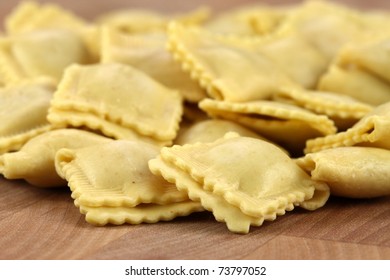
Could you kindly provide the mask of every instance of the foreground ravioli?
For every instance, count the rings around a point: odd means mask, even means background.
[[[5,154],[0,156],[0,174],[3,174],[6,179],[24,179],[31,184],[36,186],[45,187],[66,186],[66,181],[59,177],[55,169],[54,159],[57,151],[62,148],[79,148],[108,142],[113,140],[87,131],[72,129],[61,129],[45,132],[29,140],[19,151]]]
[[[200,203],[190,201],[186,193],[178,191],[176,187],[159,177],[153,175],[148,169],[148,161],[159,153],[159,148],[150,144],[140,141],[118,140],[96,146],[73,150],[67,149],[61,149],[56,155],[56,168],[58,173],[67,180],[77,207],[79,207],[82,214],[86,214],[86,221],[95,225],[104,225],[108,223],[119,225],[124,223],[137,224],[144,222],[153,223],[163,220],[170,220],[178,216],[188,215],[194,212],[204,211]]]
[[[227,220],[230,228],[234,228],[238,232],[246,232],[250,224],[261,225],[262,219],[273,220],[279,214],[283,214],[287,210],[292,210],[295,206],[310,200],[314,195],[316,188],[323,190],[328,187],[323,183],[313,181],[310,177],[289,158],[284,152],[274,145],[262,140],[252,138],[232,136],[228,135],[212,143],[199,143],[162,149],[160,154],[163,164],[151,161],[149,165],[154,173],[160,173],[171,181],[178,180],[178,189],[188,189],[189,193],[193,192],[197,187],[185,187],[185,180],[192,180],[201,186],[203,193],[195,195],[202,202],[202,196],[209,195],[215,196],[227,203],[239,209],[243,214],[253,218],[248,220],[236,229],[237,221],[229,221],[230,217],[217,218],[220,220]],[[219,208],[219,204],[214,202],[203,206],[212,211],[226,212]],[[323,206],[328,197],[324,196]]]
[[[308,172],[314,180],[322,181],[327,183],[330,189],[332,195],[354,198],[369,198],[390,195],[390,151],[384,149],[369,147],[339,147],[308,154],[304,157],[297,160],[297,164]]]
[[[150,173],[147,164],[148,160],[154,158],[159,152],[159,147],[140,141],[118,140],[108,143],[75,150],[67,149],[61,149],[56,156],[56,168],[59,175],[67,180],[69,186],[72,191],[72,196],[85,206],[95,207],[102,206],[116,207],[120,206],[129,207],[133,207],[142,203],[147,203],[166,204],[188,200],[188,196],[184,192],[180,192],[172,185]]]
[[[181,170],[174,165],[163,161],[160,156],[157,158],[149,161],[149,169],[155,174],[163,177],[167,181],[175,184],[178,189],[187,193],[191,200],[200,202],[204,209],[212,212],[217,221],[226,223],[227,228],[232,232],[241,233],[248,233],[251,225],[254,226],[260,226],[264,221],[264,217],[257,217],[246,215],[237,207],[229,203],[222,197],[214,194],[210,191],[204,190],[201,184],[191,178],[186,171]],[[267,220],[272,220],[276,218],[276,215],[270,215]],[[280,212],[277,214],[285,214]],[[285,209],[288,210],[292,210],[292,206],[291,209]]]

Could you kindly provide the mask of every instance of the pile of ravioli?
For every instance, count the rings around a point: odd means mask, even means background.
[[[331,195],[353,198],[369,198],[390,195],[390,13],[381,11],[361,11],[328,2],[308,1],[295,6],[261,6],[243,7],[217,14],[205,7],[183,14],[164,15],[148,10],[126,9],[103,14],[93,21],[87,21],[57,5],[22,2],[5,18],[4,31],[0,38],[0,172],[5,179],[23,179],[35,187],[69,187],[75,204],[88,222],[95,225],[152,223],[169,220],[195,212],[209,211],[232,232],[248,233],[251,226],[259,226],[299,207],[312,211],[324,206]]]

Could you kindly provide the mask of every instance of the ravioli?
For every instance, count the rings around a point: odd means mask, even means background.
[[[249,233],[250,226],[261,226],[264,221],[264,217],[255,217],[244,214],[239,208],[229,203],[220,196],[213,195],[213,193],[203,189],[201,184],[191,178],[188,173],[178,168],[171,164],[164,161],[160,157],[149,161],[149,167],[152,173],[163,177],[169,182],[174,183],[179,190],[187,192],[192,201],[199,202],[206,210],[211,211],[218,222],[224,222],[229,230],[236,233]],[[274,217],[269,218],[273,219]]]
[[[6,179],[23,179],[32,185],[42,187],[47,187],[66,186],[66,181],[59,177],[55,169],[54,159],[57,151],[62,148],[79,148],[108,142],[113,140],[87,131],[72,129],[60,129],[43,133],[31,139],[17,152],[7,153],[0,156],[0,172]]]
[[[153,33],[165,33],[167,26],[171,20],[175,20],[187,25],[198,25],[203,23],[210,15],[210,11],[207,7],[194,10],[187,13],[171,15],[165,15],[156,11],[145,9],[125,9],[109,11],[98,16],[94,21],[83,33],[83,37],[89,50],[95,57],[96,61],[100,61],[102,51],[102,45],[104,38],[104,29],[108,28],[114,32],[119,32],[128,35],[139,35]]]
[[[98,61],[100,49],[97,45],[99,45],[97,32],[97,28],[83,19],[79,17],[70,11],[63,8],[53,3],[39,3],[31,1],[21,1],[9,15],[5,18],[5,29],[8,35],[14,36],[29,33],[34,33],[45,30],[51,29],[60,30],[64,30],[76,37],[81,41],[88,52],[88,61]]]
[[[353,198],[370,198],[390,195],[390,163],[390,151],[383,149],[371,147],[339,147],[308,154],[304,157],[297,160],[297,164],[307,171],[311,176],[315,180],[326,182],[330,189],[331,195]]]
[[[199,85],[196,81],[192,80],[189,74],[184,72],[179,64],[175,61],[170,53],[166,50],[165,46],[167,42],[167,36],[164,32],[142,33],[131,34],[119,31],[113,28],[104,28],[102,32],[102,52],[101,63],[121,63],[130,65],[144,72],[167,87],[178,90],[183,95],[184,99],[190,102],[197,102],[206,97],[204,90]]]
[[[164,146],[169,146],[172,144],[172,140],[165,141],[142,135],[133,130],[123,126],[119,124],[114,123],[109,120],[103,119],[96,115],[85,112],[70,111],[66,109],[62,110],[50,108],[51,113],[50,118],[51,122],[56,124],[56,128],[73,128],[71,127],[80,128],[87,128],[91,130],[96,131],[108,137],[116,139],[135,140],[143,141],[152,144],[163,147]]]
[[[200,143],[181,146],[176,145],[170,148],[162,148],[160,156],[164,164],[155,160],[150,161],[149,165],[154,173],[160,173],[170,181],[177,180],[182,187],[177,188],[187,188],[190,193],[196,186],[185,187],[186,183],[182,178],[189,178],[199,184],[206,193],[224,200],[227,203],[240,209],[243,214],[257,219],[245,219],[241,225],[233,219],[231,229],[238,223],[235,231],[246,232],[250,224],[258,225],[262,224],[262,219],[271,220],[275,219],[277,215],[284,214],[286,210],[292,210],[294,206],[312,198],[317,184],[325,187],[324,183],[312,181],[309,176],[292,161],[284,152],[274,145],[262,140],[228,134],[224,137],[211,143]],[[213,204],[220,212],[229,211],[218,208],[219,204],[214,201],[204,208],[213,210]],[[198,199],[202,204],[201,194],[197,194]],[[221,220],[229,220],[222,215]],[[175,173],[172,168],[180,171]]]
[[[104,226],[108,224],[120,225],[125,224],[156,223],[162,221],[169,221],[180,216],[187,216],[195,212],[202,212],[204,209],[199,202],[187,201],[172,203],[164,205],[154,204],[141,204],[134,207],[91,207],[79,204],[76,198],[75,204],[79,207],[81,214],[85,214],[87,222],[96,226]]]
[[[117,63],[84,66],[74,65],[67,69],[57,91],[55,92],[48,115],[48,119],[53,125],[66,126],[72,124],[72,117],[69,113],[70,120],[59,116],[58,112],[84,113],[94,119],[92,129],[100,129],[104,134],[107,122],[124,129],[130,130],[143,136],[147,136],[160,141],[172,141],[176,136],[182,114],[182,98],[178,92],[167,88],[140,71],[130,66]],[[79,125],[90,126],[91,122],[86,121]],[[111,125],[110,129],[114,129]]]
[[[234,122],[226,120],[215,119],[211,119],[198,122],[180,131],[177,137],[174,142],[179,145],[190,144],[201,142],[203,143],[212,142],[222,137],[229,132],[233,132],[237,133],[242,136],[264,139],[263,137],[251,130]]]
[[[290,14],[281,24],[279,28],[276,32],[280,34],[297,34],[303,38],[324,55],[329,64],[337,54],[341,47],[351,42],[355,43],[359,42],[370,28],[362,19],[362,16],[357,11],[338,4],[327,1],[306,1],[304,4],[293,10]]]
[[[390,84],[389,65],[388,67],[389,60],[388,55],[390,38],[390,34],[386,35],[378,36],[373,35],[359,44],[347,45],[340,50],[334,62],[333,68],[321,79],[320,88],[327,88],[339,91],[344,94],[352,95],[356,95],[362,100],[374,105],[378,105],[390,101],[390,96],[389,92]]]
[[[165,15],[156,11],[144,9],[124,9],[111,11],[101,15],[96,19],[96,23],[101,26],[107,26],[114,29],[128,33],[138,33],[159,32],[164,31],[171,20],[174,20],[187,25],[199,25],[209,18],[210,14],[210,10],[205,7],[203,8],[199,8],[189,12],[180,14]]]
[[[80,32],[87,24],[84,20],[69,11],[64,9],[61,7],[51,3],[45,4],[41,4],[31,1],[23,1],[5,18],[5,26],[7,34],[20,34],[47,28],[71,30],[75,32]]]
[[[365,103],[375,106],[377,106],[390,101],[390,84],[376,76],[372,75],[363,69],[353,66],[346,69],[334,64],[329,67],[328,71],[321,77],[318,86],[318,90],[323,91],[329,91],[348,96]]]
[[[341,130],[347,129],[363,117],[369,112],[373,110],[374,107],[350,97],[331,92],[311,91],[298,88],[287,88],[280,91],[274,95],[273,99],[277,101],[289,103],[305,108],[318,114],[323,114],[334,120],[337,127]]]
[[[51,3],[20,2],[5,19],[4,32],[0,34],[0,174],[7,180],[23,179],[32,185],[42,187],[69,186],[74,203],[87,222],[97,226],[164,222],[196,212],[208,211],[231,232],[243,234],[298,207],[312,211],[324,206],[331,195],[353,198],[370,198],[390,195],[389,181],[390,119],[389,13],[381,11],[360,11],[327,1],[315,0],[292,6],[247,6],[212,15],[207,7],[180,14],[165,14],[145,9],[125,9],[103,13],[93,20],[84,20],[70,11]]]
[[[83,64],[88,62],[88,53],[81,38],[77,35],[70,31],[62,29],[42,29],[24,33],[18,34],[8,37],[4,37],[0,39],[0,72],[2,73],[5,84],[14,84],[26,80],[32,81],[47,80],[55,85],[59,82],[66,67],[74,63],[79,63]]]
[[[21,84],[0,89],[0,117],[1,121],[0,126],[0,154],[20,149],[21,146],[31,138],[39,134],[52,129],[46,118],[50,103],[53,93],[53,89],[49,86],[42,84]]]
[[[183,26],[173,21],[168,28],[168,48],[176,60],[180,62],[184,70],[190,73],[192,78],[197,80],[200,84],[207,92],[209,96],[215,99],[236,102],[242,102],[269,98],[273,92],[283,85],[287,86],[295,84],[289,77],[282,72],[279,66],[266,56],[255,52],[253,47],[236,40],[225,39],[200,28]]]
[[[358,145],[369,146],[387,149],[390,149],[390,143],[388,140],[390,136],[390,101],[377,107],[366,115],[353,126],[346,131],[335,134],[308,140],[306,144],[305,153],[310,153],[320,151],[326,149],[345,146],[353,146]]]
[[[198,106],[212,117],[218,117],[236,122],[245,126],[259,133],[268,139],[275,142],[286,148],[293,153],[300,153],[308,139],[322,135],[334,134],[337,129],[334,124],[334,122],[324,115],[318,115],[309,111],[293,105],[270,101],[234,102],[220,101],[209,99],[203,99]],[[299,130],[299,134],[295,133]]]
[[[81,205],[89,207],[134,207],[142,203],[151,203],[164,205],[170,203],[187,201],[188,197],[186,193],[178,191],[175,185],[171,184],[160,178],[153,175],[148,168],[148,161],[158,155],[159,151],[158,147],[141,141],[119,140],[79,149],[60,149],[56,155],[55,163],[57,172],[61,177],[67,180],[72,193],[72,197],[78,200]]]
[[[357,66],[387,82],[390,82],[390,65],[390,59],[388,55],[389,50],[390,38],[390,33],[384,38],[380,35],[378,39],[373,39],[357,45],[348,45],[341,49],[338,55],[337,62],[340,65],[344,65],[347,67],[351,64],[357,65]]]
[[[256,51],[266,56],[279,66],[282,72],[286,74],[291,80],[301,87],[308,89],[314,89],[316,86],[321,76],[326,71],[328,64],[326,57],[318,49],[314,47],[301,36],[295,33],[289,34],[281,34],[273,33],[261,40],[258,44],[254,43],[256,45]]]
[[[283,7],[277,7],[258,5],[260,6],[241,7],[223,12],[207,21],[203,26],[208,30],[214,33],[237,37],[265,35],[274,31],[285,18],[290,9]]]

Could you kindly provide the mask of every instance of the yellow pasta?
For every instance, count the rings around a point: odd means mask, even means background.
[[[142,72],[130,66],[114,63],[85,66],[75,65],[68,68],[53,98],[49,112],[48,119],[53,125],[63,126],[72,125],[72,116],[69,115],[70,119],[60,117],[60,112],[79,112],[91,116],[92,120],[83,122],[79,125],[86,125],[94,129],[99,128],[104,134],[106,122],[119,126],[119,129],[131,130],[143,136],[147,136],[160,141],[172,141],[176,136],[182,113],[182,99],[178,92],[165,87]],[[110,136],[119,138],[120,133],[114,133]]]
[[[20,149],[24,143],[35,136],[52,129],[46,118],[53,92],[52,87],[42,84],[21,84],[0,89],[0,118],[1,122],[0,127],[0,154]]]
[[[390,136],[390,102],[389,102],[377,107],[369,113],[367,114],[353,126],[346,131],[335,134],[308,140],[306,144],[305,153],[310,153],[330,148],[359,145],[369,146],[387,149],[390,149],[390,143],[388,140]]]
[[[55,169],[54,159],[58,150],[62,148],[78,148],[108,142],[113,140],[87,131],[71,129],[60,129],[46,132],[32,138],[26,143],[22,147],[18,152],[8,153],[0,155],[0,172],[6,179],[24,179],[32,185],[43,187],[47,187],[66,186],[66,181],[59,177]]]
[[[330,189],[332,195],[354,198],[369,198],[390,195],[389,175],[390,161],[390,151],[384,149],[368,147],[339,147],[308,154],[304,157],[297,160],[297,164],[306,170],[311,176],[315,180],[326,182]]]
[[[139,141],[118,140],[107,143],[103,143],[98,146],[93,146],[77,149],[61,149],[56,155],[55,163],[58,173],[69,182],[69,186],[72,191],[72,197],[78,200],[82,205],[92,207],[108,206],[109,207],[133,207],[139,204],[144,203],[166,204],[188,200],[188,196],[183,192],[179,192],[174,186],[159,178],[152,175],[148,168],[148,161],[158,155],[160,149],[153,145]]]
[[[316,185],[322,185],[317,189],[327,189],[324,183],[312,181],[284,152],[274,145],[262,140],[228,134],[226,136],[211,143],[200,143],[161,149],[160,158],[149,162],[152,172],[163,175],[169,182],[175,182],[179,189],[184,189],[207,209],[213,212],[218,220],[226,222],[232,231],[241,232],[247,232],[250,225],[260,225],[265,220],[274,220],[277,215],[281,215],[303,202],[312,198],[316,189]],[[189,184],[187,180],[195,182]],[[229,212],[236,213],[229,216]]]
[[[364,12],[330,2],[314,0],[297,5],[282,7],[266,6],[240,7],[215,15],[206,7],[185,13],[167,15],[147,9],[125,9],[103,13],[90,22],[57,5],[22,1],[7,15],[0,39],[0,173],[6,180],[23,179],[32,185],[42,187],[68,186],[75,204],[88,223],[98,226],[164,222],[193,212],[208,211],[232,232],[246,234],[252,226],[260,226],[297,207],[312,211],[324,206],[331,195],[353,198],[369,198],[390,195],[389,175],[390,145],[390,105],[389,14],[384,12]]]

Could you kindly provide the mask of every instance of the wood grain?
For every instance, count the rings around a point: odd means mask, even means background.
[[[224,224],[216,222],[211,213],[207,212],[195,214],[170,221],[153,224],[95,227],[88,224],[73,203],[68,189],[40,189],[33,187],[22,181],[8,181],[0,176],[0,259],[390,259],[390,197],[367,200],[351,200],[332,197],[325,207],[313,212],[297,209],[273,221],[252,229],[248,235],[240,235],[229,232]],[[84,17],[91,19],[103,11],[125,7],[146,7],[166,12],[183,11],[206,4],[218,10],[259,1],[225,0],[203,1],[165,1],[149,0],[131,1],[115,0],[107,1],[103,0],[93,1],[58,0],[54,1]],[[369,1],[341,1],[362,8],[390,8],[390,1],[373,0]],[[0,19],[5,16],[17,2],[11,1],[0,1]],[[288,3],[301,1],[264,1],[264,3]]]
[[[98,227],[91,226],[84,221],[84,217],[73,204],[68,189],[40,189],[33,187],[22,181],[9,181],[0,178],[0,259],[390,259],[390,228],[389,209],[390,197],[358,201],[333,197],[324,208],[313,212],[297,209],[273,221],[252,229],[248,235],[231,234],[222,223],[217,223],[209,212],[199,213],[166,222],[151,224]]]

